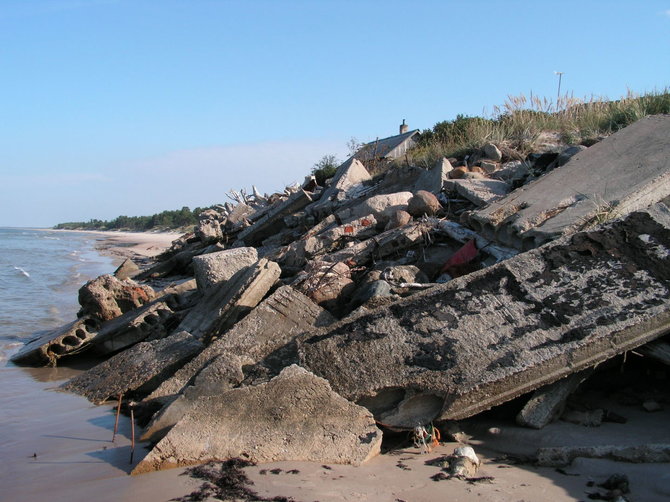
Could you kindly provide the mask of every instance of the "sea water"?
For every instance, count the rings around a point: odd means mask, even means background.
[[[112,258],[99,255],[95,248],[96,234],[10,228],[0,228],[0,365],[7,365],[7,359],[38,332],[60,326],[75,320],[78,308],[77,291],[87,281],[100,275],[114,272]]]

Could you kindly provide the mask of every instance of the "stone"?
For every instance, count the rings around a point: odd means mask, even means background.
[[[468,168],[463,166],[464,167],[458,167],[449,172],[449,179],[459,179],[463,178],[465,174],[469,172]]]
[[[223,226],[226,233],[231,233],[242,229],[249,224],[250,218],[255,214],[256,210],[245,204],[237,204],[227,216]]]
[[[517,415],[516,422],[519,425],[536,429],[541,429],[559,417],[565,408],[566,400],[577,388],[592,372],[590,369],[585,371],[571,375],[566,378],[553,383],[536,390],[531,398]]]
[[[222,282],[228,281],[234,274],[247,267],[254,264],[258,261],[258,254],[255,248],[249,247],[239,247],[193,257],[193,262],[196,282],[199,290],[204,291]]]
[[[80,352],[97,333],[101,323],[99,319],[92,317],[83,317],[58,328],[38,333],[36,338],[32,339],[10,358],[13,363],[21,365],[35,365],[40,366],[49,365],[54,366],[60,358]]]
[[[386,231],[398,228],[403,226],[409,223],[412,219],[411,215],[407,212],[403,210],[397,210],[392,212],[386,225],[385,230]]]
[[[376,298],[385,297],[390,297],[393,293],[390,284],[384,280],[373,280],[365,283],[359,287],[353,297],[351,307],[356,308],[361,305],[363,305]]]
[[[482,160],[480,163],[480,167],[485,174],[491,174],[498,170],[499,166],[500,165],[496,162],[486,160]]]
[[[179,325],[178,330],[189,332],[196,338],[208,344],[214,339],[222,334],[259,303],[279,278],[282,269],[275,263],[264,258],[253,265],[237,272],[232,278],[209,289],[199,303],[190,311]]]
[[[395,284],[410,283],[427,283],[430,281],[424,272],[423,272],[417,267],[413,265],[397,265],[385,268],[381,276],[384,280]]]
[[[121,281],[108,273],[88,282],[80,288],[78,295],[81,308],[77,317],[96,317],[103,321],[110,320],[147,303],[155,298],[155,291],[149,286],[139,284],[129,279]]]
[[[377,419],[392,426],[413,427],[417,422],[405,422],[403,417],[421,418],[421,424],[436,420],[461,420],[635,348],[664,334],[670,327],[670,210],[662,203],[595,229],[566,237],[491,266],[318,331],[299,343],[301,365],[325,379],[344,397],[354,402],[382,400],[392,388],[394,397]],[[386,422],[386,417],[398,416],[397,422]],[[399,411],[417,409],[415,415]]]
[[[158,383],[166,378],[198,353],[204,346],[187,332],[180,332],[166,338],[150,342],[142,342],[112,357],[106,361],[75,377],[64,384],[60,388],[83,396],[96,404],[100,404],[111,398],[116,398],[119,394],[138,393],[148,393],[154,389]]]
[[[442,209],[440,202],[434,194],[426,191],[420,190],[413,195],[409,201],[407,207],[407,212],[414,217],[429,216],[434,215]]]
[[[196,401],[188,412],[134,469],[133,474],[242,456],[254,462],[303,461],[359,465],[380,452],[382,434],[376,426],[372,415],[364,408],[349,402],[334,392],[326,380],[316,377],[304,369],[294,365],[287,368],[269,382],[255,386],[234,389],[211,396],[204,396]]]
[[[130,258],[126,258],[123,262],[115,271],[113,275],[118,279],[122,281],[126,279],[130,279],[140,271],[140,269]]]
[[[513,193],[469,214],[468,220],[471,227],[485,237],[511,247],[524,250],[534,248],[559,237],[615,217],[620,217],[658,202],[670,195],[670,164],[666,161],[670,154],[670,144],[666,141],[670,134],[670,115],[654,115],[639,120],[578,154],[560,169],[555,169]]]
[[[502,159],[502,153],[495,144],[491,143],[486,143],[482,148],[485,158],[489,159],[495,162],[500,162]]]

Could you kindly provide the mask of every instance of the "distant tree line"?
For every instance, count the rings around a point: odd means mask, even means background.
[[[110,221],[96,219],[92,219],[87,222],[72,222],[60,223],[55,226],[54,229],[77,230],[115,230],[144,231],[162,229],[173,229],[196,225],[198,221],[198,215],[207,208],[196,208],[191,211],[188,207],[184,206],[179,210],[168,210],[149,216],[128,216],[122,215]]]

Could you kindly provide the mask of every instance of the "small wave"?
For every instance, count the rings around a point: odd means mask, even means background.
[[[22,267],[14,266],[13,268],[18,271],[26,277],[30,277],[30,274],[24,269]]]

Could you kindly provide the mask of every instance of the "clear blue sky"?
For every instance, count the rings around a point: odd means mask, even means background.
[[[99,0],[0,0],[0,226],[50,226],[59,222],[103,219],[226,202],[226,192],[255,184],[268,193],[303,178],[325,153],[344,159],[350,137],[365,142],[395,134],[403,118],[413,128],[425,129],[459,114],[482,115],[503,104],[508,95],[532,94],[554,98],[557,90],[556,70],[564,72],[561,89],[578,97],[600,96],[617,99],[630,90],[640,94],[670,86],[670,0],[492,1],[359,1]]]

